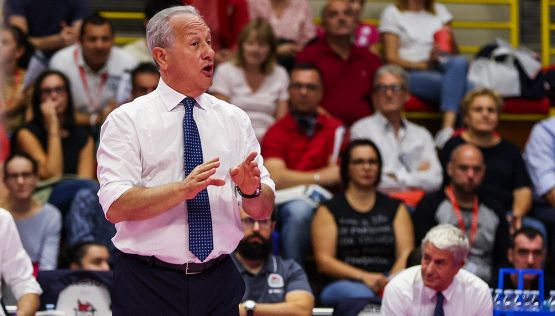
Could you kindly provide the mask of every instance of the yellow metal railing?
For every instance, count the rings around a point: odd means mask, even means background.
[[[501,5],[509,7],[509,19],[504,21],[477,21],[456,19],[452,24],[454,28],[465,29],[504,29],[509,31],[509,42],[515,47],[519,45],[519,11],[518,0],[441,0],[438,2],[449,4],[470,4],[493,5]],[[123,20],[143,20],[145,15],[141,12],[103,11],[100,13],[108,19]],[[555,4],[555,0],[542,0],[542,37],[544,42],[549,39],[549,29],[554,30],[555,26],[551,25],[546,29],[547,35],[544,34],[543,24],[544,18],[549,19],[549,11],[544,9],[544,5]],[[480,46],[461,45],[459,50],[463,53],[474,53],[479,50]],[[135,37],[125,37],[120,36],[116,37],[116,44],[126,44],[138,38]],[[379,23],[378,18],[366,19],[367,22],[377,24]],[[384,3],[384,0],[367,0],[368,3]],[[320,23],[319,19],[315,18],[315,23]],[[547,50],[542,49],[543,53]],[[549,40],[547,44],[549,47]]]
[[[541,0],[541,34],[542,56],[542,64],[546,65],[550,64],[550,59],[551,55],[555,54],[555,49],[551,47],[551,38],[550,40],[551,31],[555,31],[555,24],[551,22],[550,15],[551,7],[555,6],[555,1],[551,0]]]

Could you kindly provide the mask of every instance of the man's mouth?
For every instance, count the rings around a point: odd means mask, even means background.
[[[211,64],[204,66],[202,69],[202,71],[206,73],[210,73],[210,74],[212,73],[214,68],[213,64]]]

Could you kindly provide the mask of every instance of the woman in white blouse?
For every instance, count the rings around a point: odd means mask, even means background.
[[[276,64],[277,48],[275,36],[270,25],[262,19],[255,19],[246,26],[239,35],[238,51],[235,60],[221,64],[216,68],[210,92],[217,97],[241,108],[248,114],[252,122],[257,138],[261,140],[267,129],[274,123],[275,119],[280,118],[287,112],[287,106],[288,94],[287,89],[289,81],[287,72],[284,68]]]

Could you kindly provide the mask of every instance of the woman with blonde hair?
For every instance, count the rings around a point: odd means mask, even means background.
[[[284,68],[276,63],[277,53],[277,45],[275,36],[269,23],[261,19],[254,19],[242,31],[239,36],[237,56],[234,61],[224,63],[218,66],[215,71],[213,83],[210,89],[210,93],[223,100],[236,105],[244,110],[251,119],[257,138],[261,140],[267,129],[275,120],[285,115],[287,111],[288,94],[287,90],[289,81],[287,72]]]

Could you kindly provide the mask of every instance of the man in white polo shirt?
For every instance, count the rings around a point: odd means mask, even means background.
[[[90,126],[96,129],[116,106],[115,96],[122,76],[126,71],[130,71],[138,65],[135,58],[118,47],[114,47],[114,30],[110,21],[98,15],[92,15],[84,19],[80,32],[79,42],[61,50],[54,55],[50,62],[50,68],[64,72],[71,82],[71,92],[76,111],[76,121],[78,125]]]

